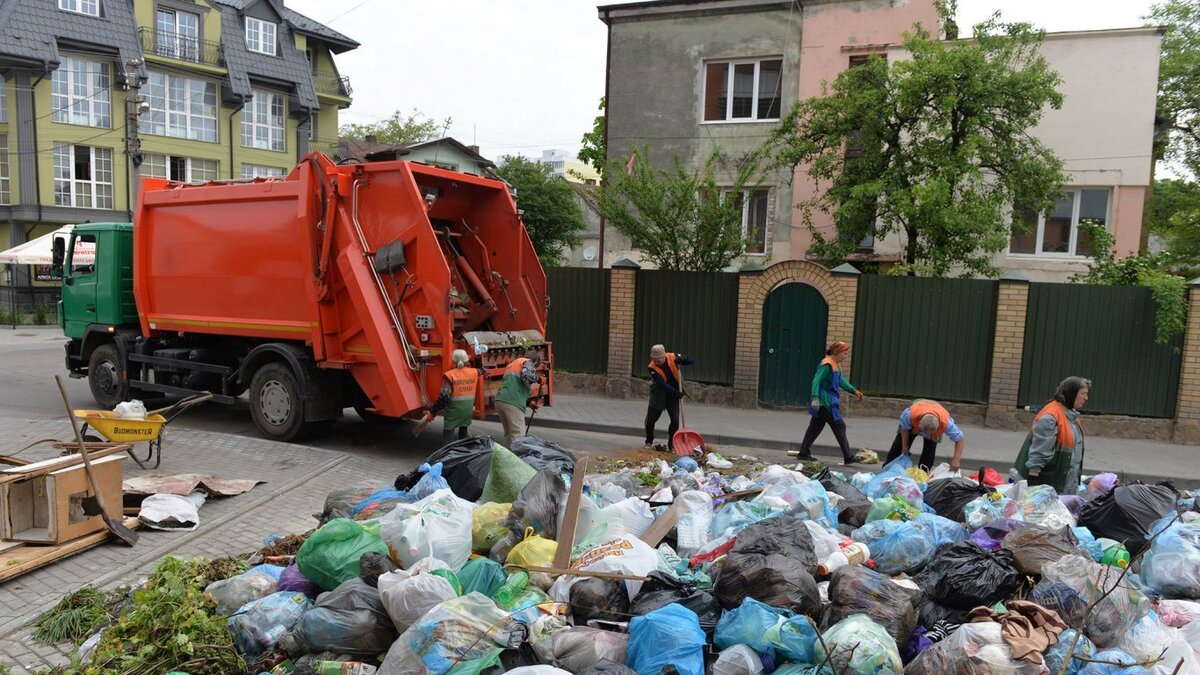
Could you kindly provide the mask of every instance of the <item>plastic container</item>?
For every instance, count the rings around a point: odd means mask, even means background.
[[[530,575],[527,571],[519,570],[509,575],[507,580],[497,591],[494,597],[496,604],[503,609],[511,609],[516,602],[517,598],[521,596],[528,584],[530,579]]]
[[[1129,553],[1125,546],[1119,543],[1114,542],[1104,547],[1101,558],[1100,563],[1106,565],[1123,569],[1129,566],[1131,558]],[[1105,543],[1112,540],[1100,540]]]
[[[870,550],[866,544],[859,542],[843,542],[840,546],[839,550],[833,553],[822,563],[818,565],[818,575],[827,576],[837,569],[849,564],[860,565],[867,564],[870,559]]]
[[[365,663],[359,662],[318,661],[313,664],[313,671],[314,675],[374,675],[379,671],[376,667]]]

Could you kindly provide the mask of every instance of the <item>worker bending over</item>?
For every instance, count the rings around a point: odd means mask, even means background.
[[[944,435],[956,444],[949,464],[951,471],[958,471],[965,446],[964,436],[945,407],[935,401],[918,399],[902,412],[899,419],[899,429],[886,460],[888,463],[902,454],[909,455],[914,437],[919,435],[924,441],[918,466],[928,472],[936,462],[936,447]]]

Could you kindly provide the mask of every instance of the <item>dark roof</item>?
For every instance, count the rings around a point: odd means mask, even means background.
[[[108,49],[112,51],[116,65],[116,82],[126,81],[126,61],[141,58],[141,48],[130,2],[126,0],[102,0],[103,16],[98,17],[57,9],[57,3],[50,0],[0,0],[0,61],[28,66],[41,66],[48,70],[56,69],[61,61],[60,49],[68,49],[73,42],[81,47]]]
[[[360,43],[336,31],[285,6],[283,12],[284,16],[295,28],[299,32],[318,37],[327,41],[334,53],[340,53],[359,47]]]
[[[562,178],[567,184],[571,186],[580,197],[593,211],[597,211],[597,205],[599,186],[591,184],[578,183]]]
[[[495,164],[471,148],[451,137],[445,137],[407,145],[374,142],[348,137],[339,137],[338,154],[341,159],[353,159],[359,161],[377,161],[391,159],[400,159],[416,150],[443,144],[450,145],[473,160],[487,168],[495,168]]]
[[[280,51],[279,55],[274,56],[253,52],[246,46],[243,12],[249,6],[259,2],[268,4],[282,19],[281,4],[275,0],[211,0],[222,12],[222,37],[230,86],[234,93],[241,97],[250,97],[253,81],[271,86],[290,85],[301,108],[315,110],[320,107],[313,84],[310,68],[305,54],[296,49],[290,34],[290,24],[283,22],[278,32],[277,41]]]

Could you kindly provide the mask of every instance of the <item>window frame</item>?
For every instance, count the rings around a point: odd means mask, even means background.
[[[105,210],[115,210],[114,173],[115,169],[113,148],[55,142],[53,146],[53,181],[56,206]],[[77,148],[87,148],[89,152],[89,178],[85,180],[76,177],[78,167],[76,163]],[[100,169],[100,153],[107,152],[108,182],[97,179]],[[64,151],[69,162],[66,168],[69,174],[65,177],[60,174],[60,151]],[[107,186],[107,205],[97,205],[102,197],[100,188]],[[82,183],[89,187],[88,195],[81,195],[79,188]],[[59,195],[68,195],[68,203],[62,203]],[[59,186],[65,183],[69,189],[64,192]],[[81,204],[85,197],[91,205]]]
[[[113,80],[113,71],[109,62],[93,60],[73,55],[63,57],[59,67],[51,74],[51,118],[54,123],[109,129],[113,128],[113,109],[112,102]],[[86,93],[78,94],[80,73],[77,68],[80,63],[84,66]],[[76,121],[76,108],[81,106],[86,110],[87,122]],[[98,110],[100,104],[107,105],[107,113],[104,117]],[[95,78],[108,83],[104,86],[92,86]],[[65,92],[56,91],[60,84],[65,88]],[[103,119],[107,124],[98,124]],[[59,101],[65,99],[65,105]]]
[[[103,8],[101,0],[58,0],[57,6],[59,10],[75,13],[87,16],[99,17],[103,17]],[[94,6],[95,12],[85,11],[84,7]]]
[[[241,166],[243,179],[264,178],[285,178],[288,174],[288,170],[280,167],[243,162]],[[268,173],[258,170],[264,170],[272,172]],[[280,173],[273,173],[276,171]]]
[[[153,166],[158,166],[157,158],[162,158],[163,175],[159,175],[144,168],[140,172],[142,176],[156,177],[178,182],[199,183],[220,179],[220,160],[191,157],[161,153],[145,153],[142,167]],[[212,177],[199,179],[195,177],[196,167],[195,162],[212,162]],[[171,178],[172,160],[183,160],[185,168],[185,178]]]
[[[249,51],[260,54],[274,56],[279,56],[278,29],[278,24],[262,19],[247,16],[245,19],[244,32],[246,47]],[[270,26],[270,31],[271,38],[268,42],[266,26]],[[252,26],[256,35],[252,41]],[[271,51],[265,51],[269,43]]]
[[[200,62],[202,58],[201,44],[203,37],[203,17],[199,13],[178,8],[170,5],[156,4],[154,16],[154,52],[159,55],[192,62]],[[187,15],[195,19],[196,35],[186,35],[180,31],[180,15]],[[160,30],[160,19],[162,14],[172,14],[172,29],[167,37],[166,32]]]
[[[8,123],[8,111],[7,107],[8,103],[7,88],[7,81],[6,76],[2,73],[0,73],[0,123]]]
[[[286,98],[285,94],[268,90],[252,89],[252,98],[246,104],[242,111],[241,144],[242,148],[281,152],[287,152],[287,142],[286,135],[287,127]],[[274,132],[276,128],[270,122],[274,112],[276,97],[278,101],[279,113],[278,117],[280,124],[277,136]],[[257,133],[259,128],[267,129],[267,146],[256,145],[259,134]],[[266,107],[266,115],[261,115],[260,104]],[[265,117],[266,122],[257,121],[260,116]],[[246,142],[248,134],[251,142],[248,146]],[[273,147],[277,139],[280,147]]]
[[[1082,195],[1085,190],[1105,191],[1107,198],[1104,226],[1108,232],[1112,233],[1112,219],[1114,195],[1114,186],[1065,186],[1064,192],[1073,193],[1068,252],[1043,252],[1044,244],[1046,213],[1039,213],[1036,228],[1031,229],[1034,236],[1034,253],[1012,251],[1012,238],[1015,233],[1016,219],[1020,213],[1019,209],[1013,208],[1010,214],[1010,244],[1006,252],[1008,256],[1023,259],[1051,259],[1075,261],[1086,261],[1094,259],[1094,255],[1078,254],[1079,224],[1081,219]]]
[[[747,248],[742,254],[749,256],[768,256],[769,235],[772,223],[772,208],[773,186],[768,186],[742,187],[740,208],[741,212],[741,232],[744,241],[749,237],[750,213],[752,209],[751,204],[754,199],[755,192],[765,192],[765,213],[762,231],[762,251],[752,251]],[[720,188],[719,197],[723,200],[732,192],[732,188]]]
[[[736,124],[775,123],[781,119],[783,108],[784,57],[779,55],[730,59],[714,59],[701,61],[701,89],[699,119],[699,124]],[[779,116],[758,118],[759,89],[761,82],[762,63],[767,61],[778,61],[780,65],[779,70]],[[724,119],[706,120],[708,76],[708,68],[713,65],[727,65],[726,79],[727,93]],[[754,64],[753,110],[749,117],[741,118],[732,118],[734,96],[733,95],[736,66]]]
[[[150,70],[145,88],[145,98],[151,109],[145,114],[138,117],[138,131],[143,134],[212,143],[220,143],[220,133],[218,119],[220,104],[217,97],[218,89],[214,82],[203,79]],[[194,112],[193,100],[195,83],[203,86],[203,96],[207,99],[211,88],[211,116]],[[172,82],[182,80],[183,102],[177,101],[172,96]],[[158,77],[162,78],[161,108],[157,106],[160,96],[154,92],[159,85],[153,81]],[[173,123],[173,116],[182,116],[183,127]],[[211,127],[207,128],[198,122],[206,120],[211,121]],[[151,128],[151,124],[163,126],[161,133]],[[156,114],[162,114],[161,122],[153,121]],[[182,133],[172,133],[172,129],[182,129]],[[211,138],[205,137],[205,133],[211,131]],[[181,104],[181,109],[174,108],[175,104]]]
[[[12,205],[11,188],[11,180],[9,154],[8,147],[8,133],[0,133],[0,205]]]

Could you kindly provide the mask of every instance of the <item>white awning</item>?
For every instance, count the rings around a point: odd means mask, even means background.
[[[60,236],[66,244],[74,226],[68,225],[53,232],[0,253],[0,263],[9,263],[23,265],[51,265],[53,261],[52,256],[53,239]],[[81,241],[77,243],[73,264],[78,265],[94,264],[95,254],[95,244]]]

